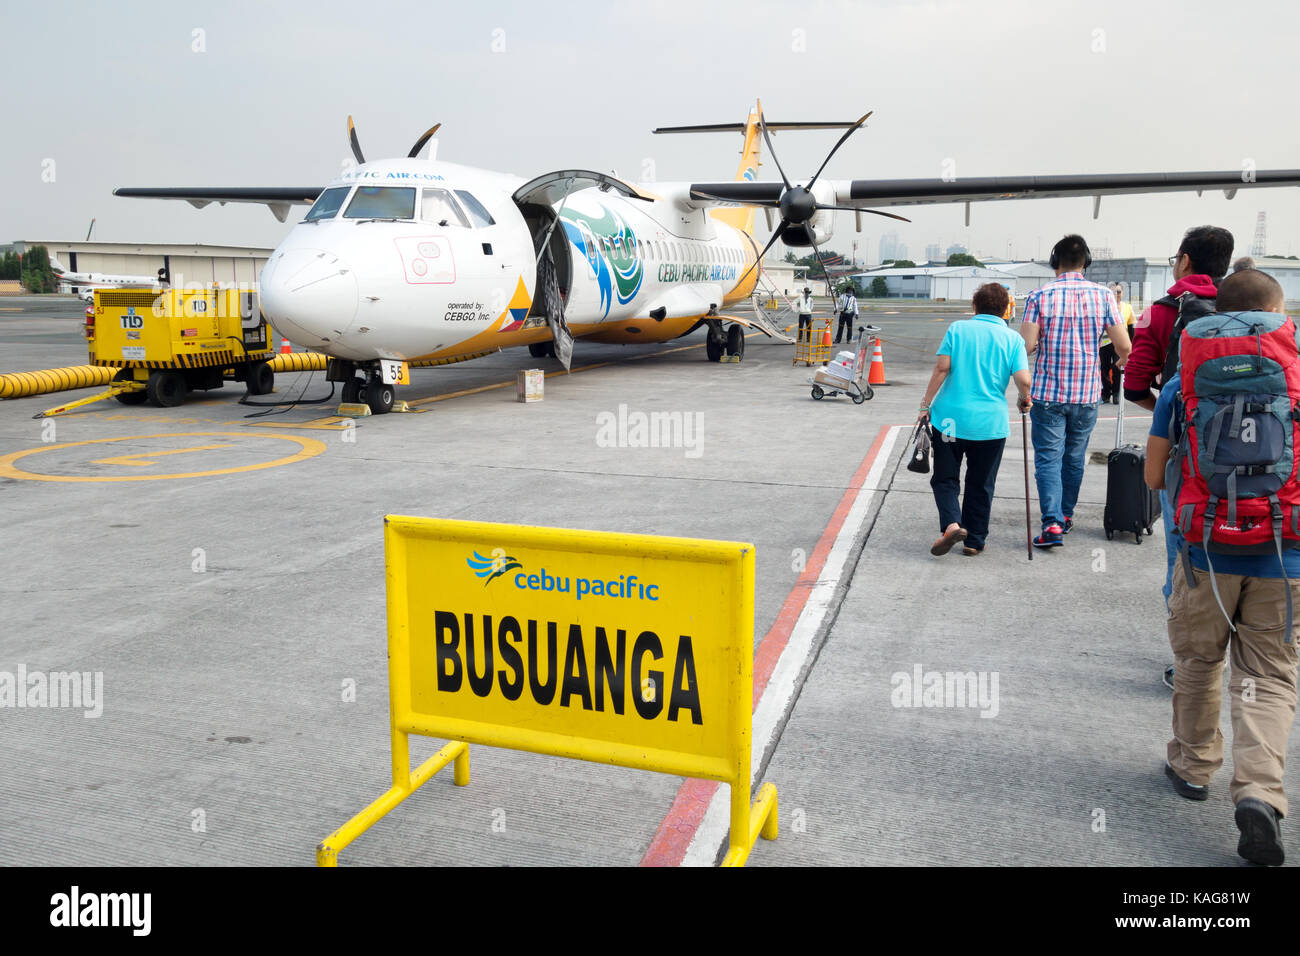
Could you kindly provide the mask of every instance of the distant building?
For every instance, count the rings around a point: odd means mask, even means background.
[[[947,247],[947,256],[951,256],[957,254],[963,254],[968,253],[968,248],[962,244],[958,243],[955,243]]]
[[[929,262],[936,262],[943,258],[942,247],[937,243],[931,243],[926,246],[925,254],[926,258]]]
[[[1104,284],[1118,282],[1125,286],[1125,297],[1137,308],[1147,305],[1164,295],[1173,284],[1172,270],[1166,257],[1097,259],[1085,271],[1085,278]],[[1300,260],[1271,257],[1257,257],[1256,267],[1274,278],[1281,284],[1288,302],[1300,302]]]
[[[876,277],[885,279],[888,297],[922,299],[940,301],[969,301],[978,287],[986,282],[1000,282],[1014,295],[1017,291],[1017,277],[994,269],[966,266],[923,266],[925,267],[884,268],[856,274],[849,277],[860,294],[868,293]]]
[[[266,248],[196,244],[146,243],[85,241],[23,240],[0,246],[0,252],[12,250],[22,254],[31,246],[44,245],[51,259],[57,259],[70,272],[155,276],[160,268],[167,268],[173,285],[200,286],[216,282],[233,285],[254,283],[273,250]]]
[[[1021,262],[985,260],[986,266],[1016,277],[1016,291],[1018,295],[1023,296],[1055,279],[1055,271],[1045,263],[1032,261]]]

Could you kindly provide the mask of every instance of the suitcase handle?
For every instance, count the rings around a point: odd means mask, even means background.
[[[1123,411],[1125,402],[1125,398],[1121,395],[1119,399],[1116,429],[1115,447],[1118,448],[1122,446],[1123,442]]]

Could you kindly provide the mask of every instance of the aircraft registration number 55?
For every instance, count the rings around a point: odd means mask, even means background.
[[[409,366],[405,362],[389,360],[381,360],[380,365],[382,380],[384,384],[408,385],[410,381],[409,376]]]

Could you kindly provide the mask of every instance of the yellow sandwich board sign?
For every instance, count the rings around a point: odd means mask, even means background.
[[[317,863],[334,866],[339,851],[441,768],[454,761],[456,784],[469,783],[467,744],[490,745],[726,782],[732,789],[731,844],[724,864],[742,865],[758,835],[775,839],[777,828],[776,790],[768,783],[750,808],[754,555],[753,544],[519,526],[389,515],[385,522],[390,707],[393,745],[393,788],[320,844]],[[409,733],[453,741],[413,773],[409,769]]]

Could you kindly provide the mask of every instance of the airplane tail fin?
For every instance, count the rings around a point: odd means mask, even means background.
[[[745,122],[656,128],[653,133],[676,133],[741,132],[743,136],[741,159],[735,181],[757,181],[761,160],[761,149],[763,134],[760,122],[762,111],[761,101],[756,101]],[[756,209],[752,207],[736,207],[711,210],[712,217],[751,234]],[[775,122],[767,121],[768,133],[789,130],[846,129],[854,126],[855,122]]]
[[[762,101],[758,101],[747,117],[743,127],[743,143],[740,163],[734,181],[757,181],[761,160],[762,133],[759,121]],[[752,233],[754,217],[757,211],[756,207],[737,207],[711,210],[713,217],[719,221],[748,233]]]

